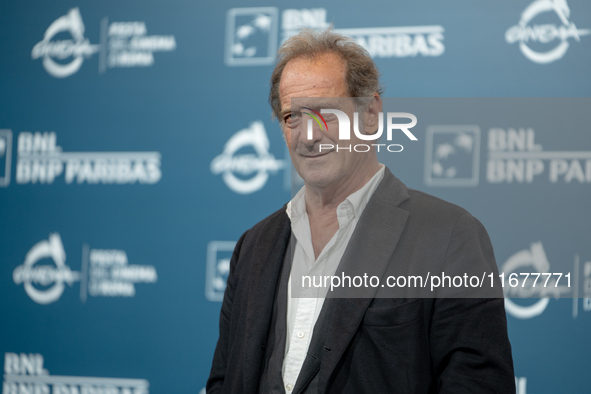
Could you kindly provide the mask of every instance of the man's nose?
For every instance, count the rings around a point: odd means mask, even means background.
[[[304,145],[309,147],[313,146],[318,143],[323,139],[323,135],[322,131],[320,127],[312,118],[308,117],[304,117],[305,121],[304,123],[304,127],[299,136],[299,142]]]

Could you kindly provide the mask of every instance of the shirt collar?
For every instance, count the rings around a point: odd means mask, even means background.
[[[305,186],[303,186],[294,197],[289,203],[288,201],[286,212],[291,221],[292,220],[306,213],[305,196]]]
[[[359,218],[376,189],[383,178],[385,171],[385,166],[382,164],[380,164],[381,168],[362,188],[348,196],[347,198],[341,205],[348,202],[352,207],[356,217]]]

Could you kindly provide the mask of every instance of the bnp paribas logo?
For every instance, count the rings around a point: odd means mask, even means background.
[[[424,183],[429,186],[454,187],[464,187],[477,186],[479,182],[480,136],[480,127],[475,125],[431,125],[426,128],[426,145],[424,173]]]
[[[329,14],[329,10],[324,7],[279,9],[275,7],[247,7],[228,9],[226,21],[226,34],[225,65],[230,66],[261,66],[274,64],[278,44],[299,33],[303,27],[321,32],[331,25],[333,19]],[[334,31],[351,38],[359,45],[366,49],[372,58],[438,57],[445,53],[444,35],[445,29],[440,25],[416,25],[350,28],[338,28]]]
[[[276,7],[251,7],[247,8],[234,8],[229,10],[227,16],[227,22],[225,63],[230,66],[267,65],[273,64],[277,47],[278,11]]]

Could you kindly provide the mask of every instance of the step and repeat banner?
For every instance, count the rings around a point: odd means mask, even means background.
[[[506,288],[509,332],[514,354],[517,393],[591,393],[591,131],[588,121],[569,122],[571,116],[588,119],[591,88],[591,2],[580,0],[465,1],[461,0],[278,2],[111,1],[3,1],[0,5],[0,345],[3,366],[2,393],[126,394],[137,393],[200,393],[204,388],[218,334],[218,318],[233,248],[242,233],[291,199],[292,176],[289,158],[278,124],[271,120],[267,98],[276,49],[300,28],[324,29],[330,25],[366,48],[380,68],[387,97],[438,97],[436,116],[419,117],[413,132],[418,141],[404,140],[403,152],[383,152],[379,158],[407,185],[463,206],[484,223],[492,239],[498,264],[507,272],[570,273],[553,291]],[[494,97],[494,101],[464,99],[466,118],[446,115],[444,98]]]

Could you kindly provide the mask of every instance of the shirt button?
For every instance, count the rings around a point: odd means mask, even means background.
[[[297,333],[298,338],[303,338],[305,335],[305,333],[301,331]]]
[[[291,391],[293,390],[293,386],[290,384],[288,384],[285,386],[287,391]]]

